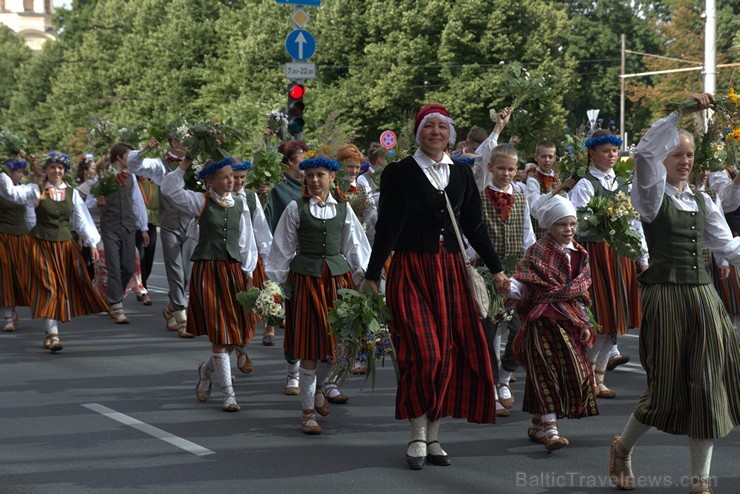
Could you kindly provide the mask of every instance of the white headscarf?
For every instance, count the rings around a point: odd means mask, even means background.
[[[532,213],[538,221],[540,227],[549,230],[554,223],[564,217],[569,216],[577,217],[576,209],[569,200],[559,195],[552,196],[552,192],[541,196],[532,205]]]

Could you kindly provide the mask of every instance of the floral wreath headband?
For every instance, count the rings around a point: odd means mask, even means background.
[[[11,171],[23,169],[27,168],[28,162],[24,159],[10,159],[4,161],[5,166]]]
[[[214,162],[205,167],[197,174],[200,179],[204,179],[208,176],[211,175],[226,166],[232,166],[233,164],[231,157],[227,157],[225,160],[218,162]]]
[[[338,162],[334,160],[325,158],[314,158],[312,159],[308,159],[300,162],[299,167],[300,170],[305,170],[311,168],[317,168],[322,167],[335,172],[339,170],[340,166]]]
[[[596,138],[592,138],[588,139],[585,143],[586,148],[591,149],[604,144],[611,144],[620,147],[623,143],[622,139],[616,136],[612,135],[605,135]]]
[[[233,164],[232,166],[232,170],[235,171],[244,171],[248,170],[252,168],[252,163],[247,161],[237,164]]]
[[[65,171],[70,171],[73,164],[71,158],[66,154],[53,151],[45,155],[41,162],[42,169],[46,168],[53,163],[57,163],[63,165]]]

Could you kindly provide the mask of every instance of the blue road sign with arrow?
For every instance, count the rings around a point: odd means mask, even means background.
[[[287,53],[295,60],[302,61],[309,59],[314,54],[316,47],[315,39],[310,32],[302,29],[297,29],[288,34],[285,40],[285,45]]]

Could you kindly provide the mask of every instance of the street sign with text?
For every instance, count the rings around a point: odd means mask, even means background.
[[[293,80],[308,79],[312,79],[316,77],[316,67],[314,63],[284,63],[284,69],[286,78]]]

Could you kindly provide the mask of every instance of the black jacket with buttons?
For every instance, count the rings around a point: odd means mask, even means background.
[[[445,248],[453,253],[460,251],[454,228],[447,212],[444,194],[433,186],[413,157],[408,157],[400,161],[392,163],[385,167],[380,179],[380,197],[375,237],[366,276],[370,280],[379,280],[384,263],[392,251],[429,252],[439,252],[440,234],[444,237]],[[500,260],[492,244],[483,216],[479,193],[471,169],[463,163],[455,162],[450,167],[450,180],[445,189],[464,235],[491,271],[497,273],[503,270]]]

